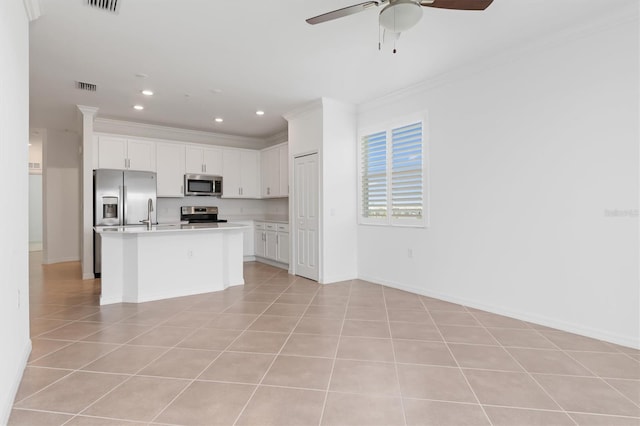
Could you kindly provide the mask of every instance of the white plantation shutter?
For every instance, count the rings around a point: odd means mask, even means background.
[[[362,137],[362,150],[361,154],[362,164],[362,186],[361,190],[362,200],[362,216],[366,218],[382,218],[386,217],[388,208],[387,199],[388,194],[387,189],[387,138],[386,132],[379,132]]]
[[[424,131],[423,118],[416,117],[413,121],[406,120],[395,126],[388,126],[386,130],[367,133],[361,137],[360,164],[361,169],[360,180],[361,211],[360,222],[366,224],[373,224],[411,226],[424,226],[426,222],[425,203],[425,178]]]
[[[414,219],[422,219],[423,209],[423,151],[422,122],[419,122],[391,130],[391,209],[393,218]]]

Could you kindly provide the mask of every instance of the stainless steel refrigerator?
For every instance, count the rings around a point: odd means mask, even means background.
[[[151,172],[129,171],[99,169],[94,171],[94,226],[127,226],[138,225],[143,226],[151,213],[151,223],[156,223],[156,200],[157,184],[156,173]],[[94,275],[98,278],[101,273],[101,236],[94,231]]]

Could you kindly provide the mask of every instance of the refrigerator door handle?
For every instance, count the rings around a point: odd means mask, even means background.
[[[122,197],[123,213],[121,223],[122,226],[126,225],[127,209],[127,190],[126,186],[122,186]]]

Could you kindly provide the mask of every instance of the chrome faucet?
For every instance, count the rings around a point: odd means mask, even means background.
[[[152,213],[154,209],[153,206],[153,201],[150,197],[148,200],[148,215],[147,219],[139,221],[147,225],[147,229],[151,229],[153,224],[152,221],[152,217],[151,213]]]

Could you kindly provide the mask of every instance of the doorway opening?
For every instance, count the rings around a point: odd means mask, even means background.
[[[28,161],[29,175],[29,252],[41,252],[43,249],[43,177],[42,173],[43,167],[43,130],[39,129],[31,129],[29,140],[29,157]]]

